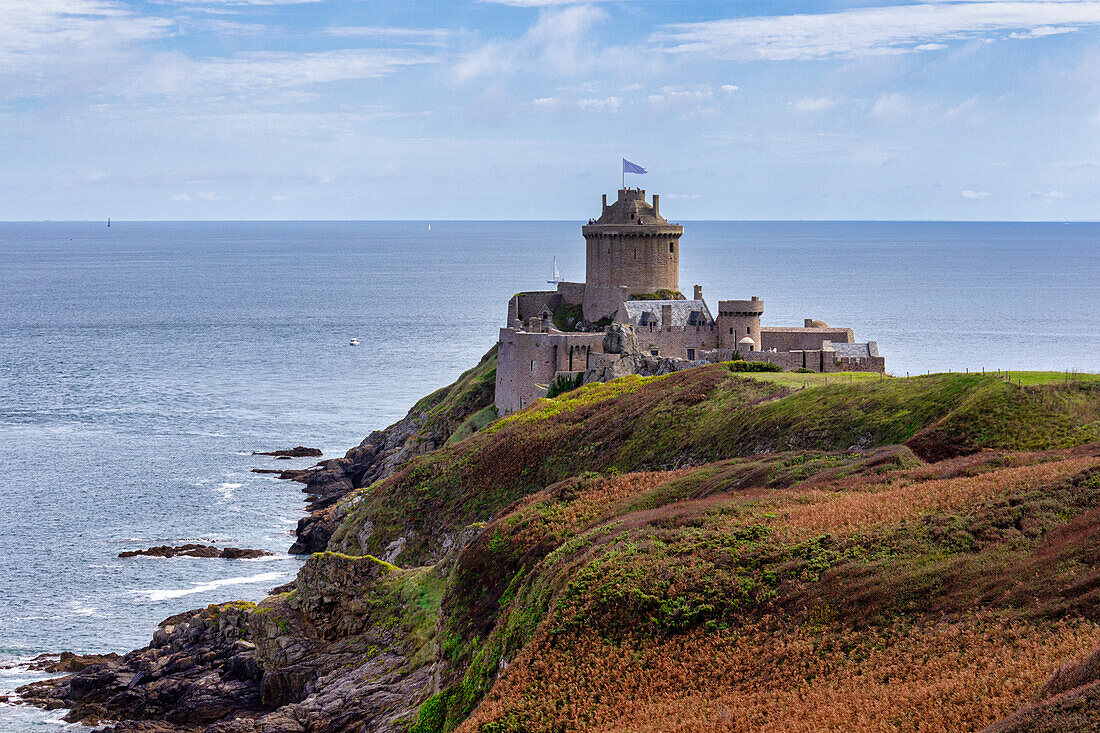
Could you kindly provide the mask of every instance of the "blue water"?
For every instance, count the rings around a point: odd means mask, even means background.
[[[356,223],[116,223],[109,229],[98,223],[0,224],[0,628],[0,664],[45,651],[122,651],[147,643],[158,620],[180,611],[235,598],[256,599],[294,575],[300,561],[284,554],[303,506],[300,486],[249,472],[252,467],[308,466],[312,460],[281,461],[249,455],[251,451],[305,444],[338,456],[369,432],[397,420],[417,398],[453,379],[490,347],[504,318],[507,298],[518,290],[544,288],[555,255],[566,279],[583,280],[583,241],[575,222],[438,222]],[[764,223],[687,223],[681,250],[681,289],[700,283],[713,311],[718,298],[763,297],[766,325],[799,325],[808,317],[854,328],[858,339],[876,339],[892,373],[991,368],[1100,370],[1100,224]],[[119,550],[189,541],[264,548],[280,554],[263,561],[118,559]],[[0,731],[56,730],[58,715],[0,705]],[[0,694],[33,677],[18,669],[0,669]]]

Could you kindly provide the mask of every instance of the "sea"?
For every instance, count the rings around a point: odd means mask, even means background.
[[[566,280],[584,280],[584,248],[578,222],[112,222],[0,224],[0,696],[39,676],[19,663],[46,652],[121,652],[147,644],[160,619],[185,610],[234,599],[256,600],[293,577],[302,560],[285,554],[304,505],[300,486],[250,469],[308,467],[317,459],[280,460],[251,453],[305,444],[333,458],[404,415],[413,402],[473,366],[495,341],[513,292],[547,288],[554,257]],[[765,325],[800,325],[808,317],[855,329],[857,340],[876,340],[891,374],[1009,369],[1100,372],[1100,223],[686,222],[681,247],[681,290],[699,283],[713,312],[719,298],[763,298]],[[260,560],[118,558],[120,551],[190,541],[274,552]],[[61,713],[0,704],[0,732],[62,730]]]

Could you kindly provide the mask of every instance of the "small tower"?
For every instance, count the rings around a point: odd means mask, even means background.
[[[749,346],[743,339],[748,338],[752,340],[752,348],[746,350],[760,351],[762,347],[760,325],[760,317],[763,312],[763,302],[756,295],[749,300],[737,300],[719,301],[718,306],[719,313],[715,323],[718,333],[718,348],[723,349],[743,351]]]
[[[683,232],[683,226],[670,224],[659,214],[659,197],[654,194],[652,205],[647,203],[644,190],[623,188],[618,191],[618,200],[609,206],[604,194],[602,215],[592,223],[581,228],[586,241],[586,281],[583,305],[583,317],[590,322],[613,316],[624,294],[628,300],[633,293],[651,293],[661,290],[678,291],[679,240]]]

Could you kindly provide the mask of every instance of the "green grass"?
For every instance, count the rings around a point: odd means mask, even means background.
[[[1100,374],[1081,372],[1027,371],[994,372],[995,375],[1002,374],[1015,383],[1020,383],[1024,386],[1044,385],[1070,381],[1077,382],[1100,382]]]
[[[756,380],[763,381],[794,389],[813,388],[831,385],[878,381],[892,378],[888,376],[884,377],[877,373],[857,372],[843,372],[826,374],[818,373],[811,374],[790,372],[743,372],[739,375]]]

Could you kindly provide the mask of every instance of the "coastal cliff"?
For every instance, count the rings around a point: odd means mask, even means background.
[[[992,375],[939,374],[909,379],[739,372],[724,363],[585,386],[493,422],[491,353],[455,384],[420,401],[403,421],[304,476],[314,511],[299,531],[298,551],[314,550],[294,582],[258,604],[222,604],[176,616],[160,625],[149,647],[19,691],[28,702],[71,709],[69,720],[113,721],[117,733],[243,733],[367,731],[748,730],[981,730],[1085,730],[1100,724],[1096,653],[1100,638],[1100,379],[1032,375],[1023,386]]]

